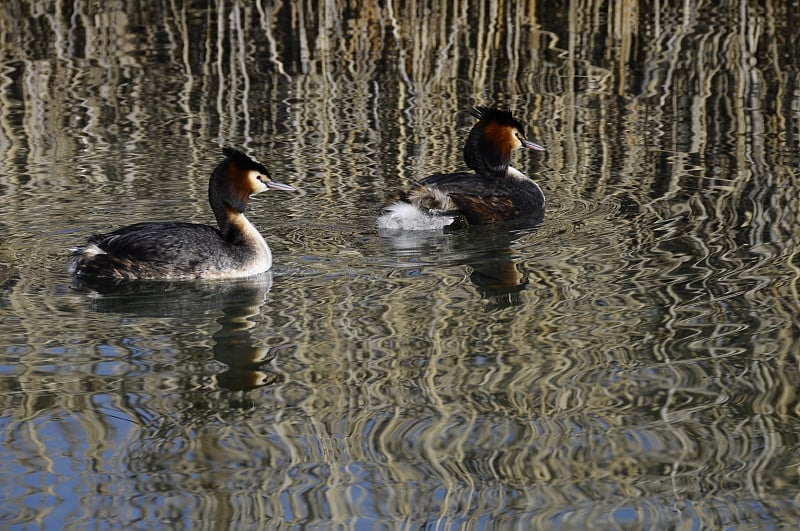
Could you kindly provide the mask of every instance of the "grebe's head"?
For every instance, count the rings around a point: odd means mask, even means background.
[[[296,188],[273,180],[265,166],[239,151],[229,148],[223,148],[223,154],[226,158],[216,169],[209,183],[209,197],[213,206],[216,199],[239,212],[243,212],[250,196],[270,189],[292,191]]]
[[[523,148],[543,151],[544,147],[525,138],[524,129],[521,123],[513,117],[510,111],[487,107],[474,107],[469,113],[479,120],[470,133],[464,148],[464,157],[467,165],[477,173],[504,176],[508,168],[511,154],[516,149]]]

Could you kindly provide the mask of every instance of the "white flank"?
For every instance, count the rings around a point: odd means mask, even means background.
[[[106,252],[94,244],[90,244],[81,250],[81,254],[86,257],[92,257],[101,254],[107,254]],[[76,250],[80,250],[77,247]]]
[[[406,202],[400,201],[387,207],[377,221],[377,225],[379,229],[395,230],[415,230],[420,231],[429,230],[439,230],[453,222],[454,216],[432,214]]]
[[[90,244],[83,248],[77,247],[69,248],[72,258],[68,267],[68,273],[74,274],[78,271],[78,266],[83,259],[90,259],[95,256],[101,254],[107,254],[95,244]]]

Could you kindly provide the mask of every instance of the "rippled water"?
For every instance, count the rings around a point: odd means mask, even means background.
[[[800,67],[796,7],[784,2],[659,5],[622,3],[378,3],[355,7],[343,2],[131,6],[89,1],[43,3],[13,0],[0,4],[0,524],[4,527],[358,527],[682,528],[777,527],[800,519],[799,323],[800,233]],[[140,283],[114,287],[77,285],[66,273],[67,250],[93,233],[152,218],[213,222],[204,194],[222,145],[248,150],[299,192],[256,195],[249,215],[273,248],[275,267],[262,277],[231,282]],[[533,228],[475,227],[450,233],[378,234],[374,222],[386,194],[432,172],[462,168],[460,148],[470,125],[469,104],[509,106],[548,151],[516,154],[514,165],[537,178],[549,199],[545,222]]]

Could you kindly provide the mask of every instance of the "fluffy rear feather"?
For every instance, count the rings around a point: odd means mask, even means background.
[[[404,201],[398,201],[385,209],[377,222],[378,228],[382,229],[397,230],[439,230],[449,225],[454,221],[455,217],[450,215],[435,214]]]

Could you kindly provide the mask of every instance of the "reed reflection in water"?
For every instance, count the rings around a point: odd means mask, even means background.
[[[776,526],[798,520],[798,385],[800,85],[797,2],[452,2],[302,3],[240,2],[144,4],[9,0],[0,5],[0,438],[2,524],[14,527],[291,526],[485,526],[638,528]],[[277,179],[298,187],[298,194],[253,201],[251,217],[273,249],[277,263],[270,277],[233,282],[96,286],[74,285],[65,273],[67,249],[94,233],[150,218],[213,222],[206,200],[207,176],[219,159],[220,144],[243,148],[265,162]],[[549,201],[546,219],[535,228],[479,227],[449,234],[379,235],[373,225],[386,193],[434,172],[462,169],[461,147],[472,120],[462,112],[472,104],[509,106],[547,150],[541,159],[517,156],[513,164],[541,182]]]

